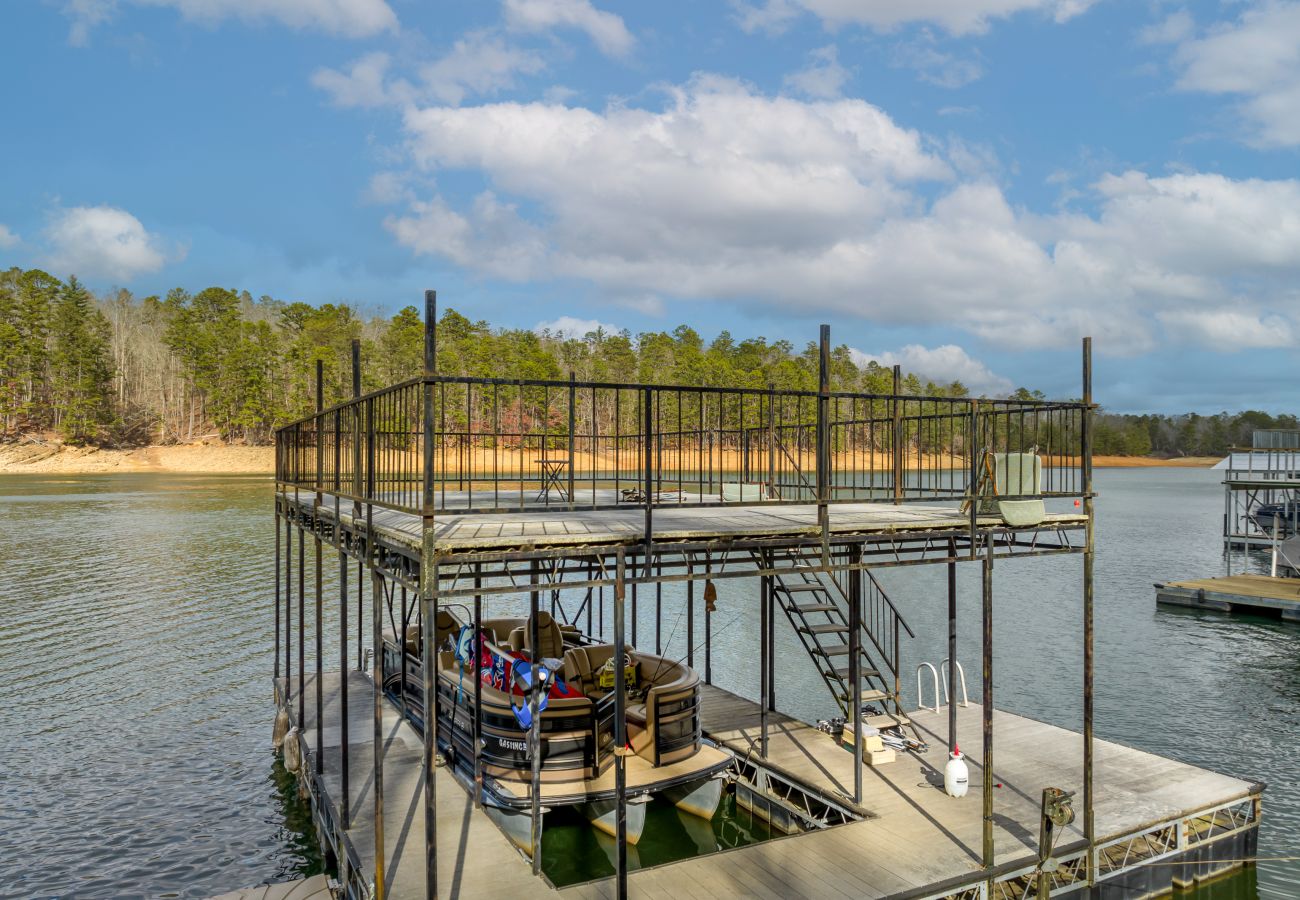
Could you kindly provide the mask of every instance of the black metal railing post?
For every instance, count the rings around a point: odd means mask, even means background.
[[[816,446],[817,471],[816,476],[817,498],[817,520],[822,536],[822,565],[829,565],[829,517],[828,504],[830,497],[830,485],[831,471],[829,437],[829,398],[830,325],[821,324],[819,338],[819,379],[817,403]]]
[[[576,375],[571,369],[569,373],[568,404],[567,453],[568,459],[567,470],[568,474],[567,481],[568,507],[571,511],[575,505],[575,469],[576,465],[575,454],[576,398]]]
[[[893,489],[893,501],[896,506],[902,502],[904,483],[904,444],[902,428],[901,365],[894,365],[892,372],[892,404],[891,415],[892,421],[891,462]]]

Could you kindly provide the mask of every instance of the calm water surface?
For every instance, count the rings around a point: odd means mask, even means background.
[[[197,897],[320,870],[306,811],[269,749],[274,530],[269,479],[134,476],[0,477],[0,530],[7,542],[0,597],[0,896]],[[1218,534],[1222,505],[1218,473],[1202,469],[1099,470],[1097,596],[1097,736],[1267,783],[1260,856],[1300,856],[1300,786],[1295,761],[1300,740],[1300,627],[1262,619],[1156,611],[1152,581],[1219,574],[1223,566]],[[1081,560],[1058,558],[999,563],[995,570],[995,691],[999,707],[1068,727],[1080,728]],[[938,568],[885,572],[880,578],[921,638],[905,648],[905,673],[945,656],[944,572]],[[757,693],[756,624],[739,612],[754,594],[751,585],[720,582],[713,672],[719,685],[751,695]],[[807,719],[833,714],[833,707],[787,627],[778,631],[778,705]],[[1300,864],[1262,862],[1256,872],[1216,888],[1214,897],[1292,897],[1300,894]],[[978,569],[961,567],[959,655],[970,673],[972,700],[978,691]],[[685,655],[685,629],[674,598],[666,593],[662,641],[668,656]],[[653,642],[653,601],[642,597],[639,644]],[[505,613],[512,603],[500,600],[490,611]]]

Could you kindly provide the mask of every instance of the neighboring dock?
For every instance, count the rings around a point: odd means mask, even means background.
[[[1157,603],[1161,605],[1260,615],[1277,616],[1285,620],[1300,622],[1300,578],[1288,578],[1259,575],[1232,575],[1230,576],[1155,584]]]

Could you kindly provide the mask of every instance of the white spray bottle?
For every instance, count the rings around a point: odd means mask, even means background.
[[[955,746],[945,767],[944,776],[944,783],[946,794],[959,799],[967,794],[969,785],[969,772],[967,764],[959,748]]]

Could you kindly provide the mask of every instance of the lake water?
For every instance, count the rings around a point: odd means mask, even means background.
[[[270,750],[273,617],[273,516],[269,479],[126,475],[62,477],[0,476],[0,528],[8,547],[0,585],[0,895],[6,896],[197,897],[319,870],[306,810]],[[1300,627],[1262,619],[1156,610],[1152,581],[1221,574],[1219,473],[1189,469],[1098,470],[1097,736],[1268,784],[1260,856],[1300,856],[1300,787],[1295,760],[1300,739]],[[995,569],[995,688],[998,707],[1078,730],[1081,720],[1081,557],[1000,562]],[[920,637],[904,647],[904,673],[945,656],[945,575],[942,567],[886,571],[878,576]],[[754,586],[720,581],[714,657],[714,682],[747,695],[757,693],[756,622],[739,611],[754,600]],[[778,706],[809,720],[833,714],[833,705],[787,626],[778,630]],[[1300,863],[1261,862],[1257,870],[1215,887],[1214,897],[1296,897]],[[967,663],[972,698],[978,693],[979,569],[963,565],[960,570],[960,658]],[[685,625],[666,591],[663,639],[667,656],[685,655]],[[642,599],[641,644],[653,636],[653,603]]]

